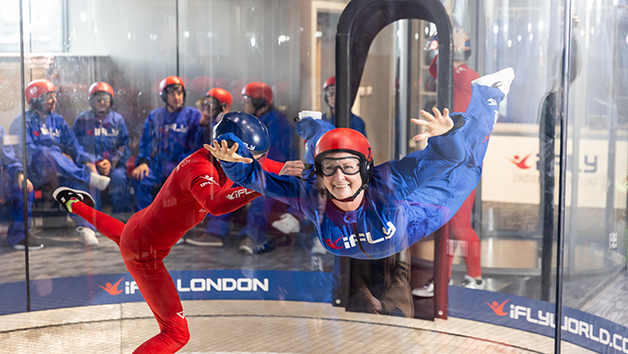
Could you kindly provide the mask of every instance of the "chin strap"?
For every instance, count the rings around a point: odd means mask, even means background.
[[[169,108],[170,106],[173,110],[173,112],[174,112],[182,110],[185,105],[184,103],[181,107],[177,108],[176,108],[168,103],[167,101],[166,103],[166,110],[168,106]]]

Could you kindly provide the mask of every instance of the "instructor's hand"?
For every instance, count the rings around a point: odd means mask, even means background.
[[[427,131],[421,134],[418,134],[413,137],[413,140],[418,141],[427,138],[441,135],[451,130],[454,126],[453,120],[449,116],[449,111],[446,107],[443,111],[443,115],[435,106],[433,109],[434,115],[433,115],[423,110],[419,111],[421,115],[427,119],[424,120],[414,118],[410,120],[417,125],[425,127]]]
[[[226,140],[224,140],[219,144],[217,140],[213,140],[213,145],[204,144],[204,147],[211,152],[214,157],[220,160],[228,162],[234,162],[251,163],[254,161],[250,158],[243,157],[236,152],[238,148],[238,144],[234,143],[230,149]]]
[[[297,160],[293,161],[287,161],[282,168],[278,174],[281,175],[287,175],[295,177],[302,177],[302,174],[305,168],[304,163],[300,160]]]

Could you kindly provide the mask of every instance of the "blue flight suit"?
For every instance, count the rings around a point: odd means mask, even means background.
[[[413,152],[402,159],[390,161],[375,167],[369,186],[364,191],[364,201],[357,210],[345,212],[339,209],[318,190],[316,178],[301,179],[289,176],[280,176],[262,171],[257,161],[250,164],[222,162],[222,166],[227,176],[236,183],[288,204],[300,211],[315,224],[320,241],[331,254],[361,259],[381,259],[398,253],[444,225],[457,211],[478,184],[482,169],[482,163],[488,144],[490,134],[498,116],[498,104],[505,96],[499,89],[474,84],[472,99],[465,114],[453,114],[455,128],[447,134],[429,139],[427,147],[423,150]],[[314,145],[324,130],[318,122],[306,117],[299,123],[320,131],[309,134],[308,144]],[[240,149],[239,153],[250,157],[248,151]],[[460,119],[464,119],[464,126],[459,128]],[[236,140],[231,133],[224,136]]]
[[[162,185],[179,162],[196,150],[198,139],[199,123],[201,116],[200,112],[194,108],[185,106],[179,110],[170,113],[163,107],[151,111],[146,119],[140,141],[136,167],[145,162],[149,168],[149,173],[141,180],[131,179],[135,195],[134,208],[136,212],[151,204],[153,199],[153,189]]]
[[[269,218],[276,219],[287,211],[288,207],[270,198],[258,197],[249,204],[246,226],[240,232],[239,238],[250,237],[255,243],[256,251],[264,250],[267,246],[266,231],[269,227],[268,222]],[[284,162],[296,159],[296,148],[294,142],[294,137],[295,129],[285,116],[278,111],[272,110],[259,117],[260,121],[265,124],[268,129],[271,145],[267,157],[278,162]]]
[[[358,131],[364,135],[366,137],[367,137],[366,130],[366,128],[364,120],[358,116],[352,113],[351,112],[350,119],[350,128]],[[336,126],[335,117],[334,113],[333,115],[332,113],[329,117],[327,113],[322,114],[322,119],[327,122],[331,123],[332,125]]]
[[[15,156],[14,151],[5,132],[4,128],[0,126],[0,144],[2,144],[0,148],[0,164],[4,173],[0,176],[2,195],[5,202],[11,203],[11,214],[12,218],[9,225],[6,241],[10,246],[14,246],[25,238],[24,215],[24,192],[19,187],[16,182],[16,178],[18,174],[23,172],[23,168],[22,164]],[[28,204],[28,215],[29,229],[32,219],[31,215],[34,196],[34,192],[27,194]]]
[[[108,190],[113,208],[113,213],[131,212],[131,200],[127,175],[126,164],[131,154],[129,147],[129,135],[123,116],[111,110],[103,119],[99,117],[90,110],[81,113],[74,122],[73,130],[77,139],[87,152],[93,155],[95,161],[106,159],[111,162],[111,168],[109,176],[111,180],[108,186]],[[91,187],[90,194],[95,198],[97,210],[101,210],[101,191]]]
[[[85,152],[63,117],[54,113],[50,113],[44,118],[40,117],[35,111],[27,111],[25,120],[26,132],[26,160],[22,155],[22,115],[16,117],[9,129],[9,134],[18,138],[18,144],[14,146],[16,157],[21,161],[25,161],[28,173],[28,178],[32,183],[35,189],[40,189],[43,185],[50,184],[53,188],[64,186],[85,191],[89,191],[89,183],[92,170],[83,163],[94,161],[91,156]],[[85,220],[77,215],[71,213],[70,216],[77,226],[83,226],[95,230],[93,226]],[[71,157],[72,161],[63,155],[63,152]]]

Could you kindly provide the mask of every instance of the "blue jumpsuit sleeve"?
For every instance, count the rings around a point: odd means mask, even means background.
[[[454,122],[455,122],[454,130],[440,136],[429,138],[427,147],[423,150],[413,152],[400,160],[390,161],[390,177],[392,185],[400,187],[397,190],[401,198],[406,197],[414,192],[422,185],[435,178],[441,178],[447,173],[465,160],[466,152],[464,137],[461,120],[466,120],[466,116],[462,114],[455,116]]]
[[[198,137],[199,133],[202,129],[200,122],[201,116],[199,111],[195,109],[191,108],[186,112],[187,116],[186,119],[190,128],[187,137],[187,145],[185,150],[182,154],[178,156],[178,161],[180,162],[188,156],[194,151],[198,150]]]
[[[211,144],[211,141],[207,140],[212,137],[211,136],[211,131],[212,127],[208,124],[209,125],[200,125],[199,123],[199,128],[197,132],[195,134],[194,141],[194,146],[193,150],[195,151],[203,147],[204,144]]]
[[[352,113],[351,114],[351,120],[350,124],[352,129],[356,130],[363,134],[366,138],[367,137],[366,128],[364,120],[356,115]]]
[[[147,116],[140,139],[138,149],[138,156],[136,166],[142,163],[147,163],[145,164],[151,165],[152,159],[151,152],[153,151],[155,143],[153,133],[155,128],[154,126],[153,111]]]
[[[15,156],[13,148],[10,144],[9,140],[3,128],[0,125],[0,137],[2,144],[2,165],[6,172],[7,177],[12,181],[13,181],[19,172],[23,172],[23,168],[21,163]]]
[[[116,165],[126,165],[131,155],[131,151],[129,147],[129,139],[130,141],[128,130],[123,117],[120,115],[119,131],[120,133],[118,139],[118,150],[121,151],[122,156]]]
[[[305,162],[308,164],[314,164],[314,149],[316,144],[322,135],[328,131],[334,129],[334,125],[321,119],[314,119],[310,117],[305,117],[298,122],[297,127],[297,134],[305,141]]]
[[[84,151],[87,144],[87,139],[94,139],[93,135],[90,137],[87,133],[86,120],[81,113],[74,122],[72,130],[78,142],[82,147],[83,147]],[[90,159],[93,161],[97,161],[102,160],[102,156],[98,154],[97,155],[95,150],[94,153],[88,152],[86,150],[86,153],[90,154]]]
[[[318,205],[318,192],[316,188],[316,179],[305,181],[292,176],[280,175],[263,171],[259,163],[255,161],[251,164],[226,162],[222,161],[221,165],[227,177],[235,183],[246,188],[254,190],[267,197],[273,198],[298,210],[311,220],[316,220],[315,210],[313,206]],[[230,140],[237,142],[239,146],[239,154],[245,157],[253,158],[248,149],[242,149],[243,144],[240,139],[231,133],[227,133],[218,137],[217,141]]]
[[[268,157],[274,160],[281,162],[283,162],[296,159],[296,151],[293,140],[294,134],[294,129],[283,115],[273,113],[270,117],[270,119],[265,119],[264,122],[268,129],[271,143],[271,148],[269,151]]]
[[[14,137],[17,142],[13,148],[15,153],[16,158],[21,161],[25,160],[22,154],[22,116],[16,117],[10,126],[9,130],[9,134]],[[27,166],[31,163],[34,148],[34,144],[32,138],[28,132],[29,130],[27,121],[26,126],[27,133],[26,136],[26,152],[28,159],[25,161]]]
[[[86,153],[82,145],[78,141],[76,137],[73,132],[65,121],[66,120],[59,119],[59,124],[61,132],[61,143],[64,149],[72,158],[74,162],[78,164],[82,164],[93,161],[92,157]]]

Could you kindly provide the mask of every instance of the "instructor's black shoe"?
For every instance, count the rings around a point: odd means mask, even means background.
[[[66,204],[71,198],[75,198],[87,205],[93,208],[96,206],[94,200],[90,194],[84,191],[72,189],[67,187],[58,187],[53,193],[53,197],[67,212],[68,210]]]

